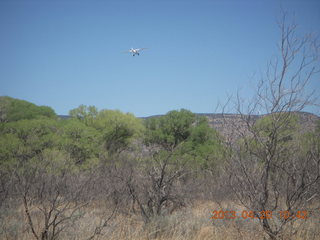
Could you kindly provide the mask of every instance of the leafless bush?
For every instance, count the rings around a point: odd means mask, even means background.
[[[175,160],[172,152],[168,153],[163,152],[163,154],[159,154],[146,158],[141,159],[131,158],[130,161],[124,159],[120,159],[120,163],[114,163],[112,167],[113,184],[118,187],[115,191],[115,199],[117,199],[117,194],[124,194],[123,199],[127,206],[131,206],[130,212],[139,213],[143,218],[146,223],[150,222],[151,218],[158,215],[169,214],[185,205],[185,198],[184,191],[185,187],[181,185],[181,178],[187,173],[186,169]]]
[[[56,239],[60,232],[67,228],[69,224],[77,220],[82,214],[80,210],[87,202],[78,201],[83,190],[83,186],[77,184],[78,178],[65,173],[64,175],[55,176],[45,175],[37,171],[38,172],[33,172],[34,176],[32,183],[25,180],[23,176],[18,176],[19,192],[22,199],[26,217],[27,217],[28,224],[35,239]],[[70,189],[70,185],[78,185],[77,191]],[[34,223],[39,220],[39,216],[41,222]],[[40,224],[40,228],[36,227]]]
[[[16,192],[19,199],[21,200],[29,229],[35,239],[40,239],[44,240],[51,239],[57,239],[60,234],[74,224],[80,218],[84,215],[83,208],[89,204],[93,199],[91,188],[94,182],[94,175],[90,172],[79,172],[68,158],[67,156],[58,151],[45,151],[36,158],[19,162],[14,172]]]
[[[229,142],[230,155],[226,171],[229,175],[229,184],[240,202],[246,207],[255,212],[255,216],[260,218],[259,211],[272,211],[276,213],[280,211],[287,211],[292,215],[303,210],[311,210],[311,201],[319,198],[320,167],[319,148],[319,138],[314,142],[307,141],[299,134],[295,113],[301,111],[307,106],[315,104],[314,93],[306,91],[306,86],[319,71],[319,45],[315,38],[311,35],[299,38],[296,33],[296,25],[287,23],[285,12],[280,23],[281,39],[279,47],[280,56],[268,64],[266,73],[258,83],[255,96],[248,104],[238,95],[235,102],[235,108],[240,117],[241,125],[246,128],[234,128],[238,137],[238,141]],[[271,239],[278,239],[289,222],[295,222],[297,218],[273,218],[269,219],[265,218],[260,220],[261,226]],[[258,112],[266,113],[265,117],[259,120],[253,119]],[[293,231],[293,235],[298,231]]]

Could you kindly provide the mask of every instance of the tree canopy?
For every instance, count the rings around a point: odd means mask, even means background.
[[[9,97],[5,96],[1,96],[0,99],[0,122],[9,122],[21,120],[26,119],[32,119],[40,117],[56,118],[56,115],[53,109],[47,106],[38,106],[32,103],[22,100],[16,99]]]
[[[145,121],[146,128],[145,141],[146,145],[159,147],[167,151],[174,151],[176,156],[182,157],[184,159],[194,166],[205,168],[214,168],[217,162],[223,158],[223,147],[220,140],[219,134],[214,129],[210,127],[206,118],[202,116],[197,116],[188,110],[182,109],[179,111],[170,111],[165,116],[150,118]]]

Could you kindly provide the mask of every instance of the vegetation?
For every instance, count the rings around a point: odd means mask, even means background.
[[[229,174],[229,184],[238,200],[245,207],[254,211],[253,216],[260,218],[259,212],[286,212],[286,217],[261,219],[260,224],[263,229],[270,239],[283,239],[286,231],[297,222],[296,213],[318,214],[319,200],[320,164],[317,130],[313,129],[312,133],[303,134],[300,128],[296,114],[307,106],[316,103],[312,98],[312,93],[306,94],[305,87],[312,77],[319,71],[318,58],[319,45],[311,35],[300,37],[296,34],[296,26],[287,24],[286,19],[286,14],[283,14],[283,18],[279,25],[281,32],[281,42],[279,46],[280,54],[275,60],[270,62],[266,72],[258,84],[255,94],[251,101],[244,102],[238,94],[236,101],[236,110],[241,119],[241,124],[246,126],[246,134],[238,128],[234,129],[241,138],[235,148],[231,143],[227,144],[232,154],[228,158],[228,162],[226,170]],[[267,113],[265,117],[255,122],[251,120],[254,113],[261,111]],[[290,230],[293,237],[297,234],[299,227]]]
[[[280,49],[280,61],[270,63],[266,75],[258,85],[254,98],[246,105],[238,95],[235,101],[238,117],[229,122],[225,119],[224,124],[233,131],[234,137],[222,135],[209,125],[208,119],[184,109],[171,111],[162,116],[149,118],[142,120],[129,113],[82,105],[70,111],[70,119],[60,119],[51,108],[8,97],[0,97],[0,239],[34,239],[38,240],[71,239],[157,239],[237,239],[317,239],[320,233],[318,226],[320,186],[320,120],[307,132],[301,122],[299,111],[312,102],[309,94],[304,96],[304,89],[309,80],[317,71],[315,52],[307,53],[316,47],[314,39],[304,38],[299,40],[295,35],[294,26],[287,26],[284,18],[280,26],[282,35]],[[254,118],[255,113],[262,111],[267,114]],[[299,66],[295,72],[290,66]]]
[[[56,115],[52,108],[45,106],[36,106],[36,105],[26,101],[22,100],[15,99],[10,97],[6,97],[2,96],[1,98],[0,96],[0,122],[9,122],[21,120],[26,119],[33,119],[41,117],[56,118]]]
[[[208,119],[184,109],[171,111],[164,116],[148,118],[144,120],[136,118],[131,114],[110,110],[98,110],[94,107],[82,105],[70,111],[71,119],[60,119],[56,116],[34,113],[37,106],[27,102],[6,97],[4,102],[13,101],[15,105],[7,105],[14,108],[23,104],[33,106],[7,119],[0,124],[0,222],[2,229],[0,235],[15,238],[25,234],[34,239],[48,239],[67,238],[77,222],[81,223],[91,215],[96,219],[80,239],[99,239],[99,235],[108,233],[110,224],[127,215],[139,222],[144,228],[139,234],[146,234],[154,238],[175,238],[175,233],[166,230],[170,221],[185,221],[183,213],[196,203],[206,202],[208,206],[213,204],[218,211],[236,210],[231,206],[223,206],[225,201],[234,200],[234,204],[243,203],[248,211],[255,211],[255,216],[260,217],[259,212],[266,210],[275,212],[281,210],[291,213],[299,209],[314,214],[319,206],[315,203],[319,189],[316,184],[319,180],[320,120],[312,132],[303,132],[299,123],[299,115],[288,112],[271,114],[259,119],[253,124],[249,123],[249,133],[239,138],[234,144],[228,144],[225,138],[209,126]],[[291,220],[278,218],[261,219],[262,229],[254,222],[255,236],[263,236],[263,230],[272,238],[288,234],[287,223]],[[203,233],[202,228],[220,228],[222,223],[228,225],[228,219],[221,219],[220,225],[210,225],[210,216],[204,216],[200,221],[205,225],[195,226],[199,234],[216,237],[209,232]],[[13,212],[16,219],[24,218],[14,225],[6,220]],[[26,224],[28,231],[23,233],[21,224]],[[291,230],[291,238],[300,232]],[[313,218],[309,219],[309,226],[313,228]],[[16,111],[9,108],[5,109],[9,113]],[[237,224],[235,229],[246,229]],[[247,234],[254,234],[248,227]],[[22,211],[13,211],[22,207]],[[296,219],[294,227],[299,225]],[[238,206],[239,212],[244,210]],[[308,233],[311,237],[316,233]],[[100,213],[95,214],[92,209]],[[194,217],[194,213],[187,212]],[[233,193],[228,191],[229,186]]]

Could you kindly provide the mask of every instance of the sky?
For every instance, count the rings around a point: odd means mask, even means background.
[[[278,53],[277,45],[279,41],[280,33],[277,23],[281,16],[281,11],[285,10],[295,21],[301,34],[312,32],[319,34],[320,18],[320,1],[315,0],[176,0],[30,0],[0,0],[0,96],[8,96],[52,107],[57,114],[63,115],[82,104],[95,106],[99,109],[117,109],[123,112],[129,112],[139,117],[161,114],[183,108],[199,113],[214,113],[218,104],[223,104],[228,97],[240,91],[244,96],[251,96],[261,74],[266,68],[268,61]],[[138,56],[133,56],[126,51],[131,48],[147,48]],[[320,89],[320,82],[318,77],[310,83],[309,89]]]

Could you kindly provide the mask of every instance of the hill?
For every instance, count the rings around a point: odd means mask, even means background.
[[[249,120],[250,124],[252,124],[261,118],[268,115],[244,115],[228,113],[224,114],[220,113],[196,113],[196,115],[203,116],[207,117],[210,126],[219,132],[223,136],[232,142],[238,138],[240,132],[244,135],[248,134],[246,123],[246,119],[250,118]],[[320,121],[320,117],[314,114],[305,112],[294,112],[298,117],[299,124],[301,125],[301,132],[307,132],[312,131],[316,127],[317,121]],[[155,115],[153,116],[146,117],[142,119],[153,117],[158,117],[162,115]]]
[[[257,120],[268,115],[255,115],[247,116],[249,115],[231,114],[200,114],[207,117],[209,122],[210,126],[217,130],[220,134],[232,142],[239,137],[239,134],[247,135],[248,133],[246,122],[247,118],[250,124],[254,124]],[[305,112],[294,112],[298,117],[298,121],[301,127],[301,132],[307,132],[311,131],[315,128],[317,123],[320,119],[320,117],[314,114]]]

